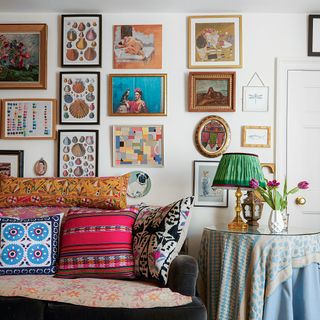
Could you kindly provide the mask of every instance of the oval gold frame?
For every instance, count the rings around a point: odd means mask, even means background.
[[[196,129],[195,138],[196,147],[201,154],[207,157],[212,158],[217,157],[224,153],[228,147],[230,143],[230,135],[231,137],[229,125],[227,123],[224,119],[218,116],[207,116],[201,120]],[[203,130],[203,129],[210,121],[215,121],[222,125],[224,129],[226,134],[226,138],[222,146],[217,150],[213,152],[209,151],[202,145],[201,140],[201,134]]]

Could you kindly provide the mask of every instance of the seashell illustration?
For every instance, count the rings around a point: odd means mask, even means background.
[[[65,154],[63,156],[63,160],[66,162],[70,161],[69,160],[69,155]]]
[[[70,42],[68,42],[66,46],[68,48],[72,48],[72,43]]]
[[[63,109],[64,111],[68,111],[68,105],[64,104]]]
[[[93,177],[94,176],[94,172],[92,171],[90,171],[89,174],[90,177]]]
[[[69,168],[68,171],[70,173],[72,173],[72,168]]]
[[[90,22],[87,22],[86,26],[87,24],[87,27],[89,27],[91,26]]]
[[[68,165],[67,164],[63,164],[63,169],[67,169],[68,167]]]
[[[76,166],[77,165],[80,165],[82,162],[80,158],[77,158],[75,161]]]
[[[68,119],[69,117],[69,113],[68,112],[64,112],[64,119]]]
[[[94,148],[92,146],[88,146],[87,151],[89,153],[93,153],[94,152]]]
[[[70,93],[71,89],[70,85],[65,85],[64,90],[64,91],[68,93],[69,91]]]
[[[78,141],[78,139],[75,135],[72,139],[73,144],[74,143],[77,143]]]
[[[85,56],[86,60],[91,61],[95,59],[97,55],[97,54],[94,48],[89,47],[89,48],[86,49],[84,53],[84,58]]]
[[[77,22],[74,22],[72,26],[73,28],[77,28],[78,25]]]
[[[92,102],[89,107],[90,111],[93,111],[95,108],[95,106]]]
[[[63,144],[66,145],[66,146],[71,144],[71,141],[69,137],[65,137],[63,140]]]
[[[91,92],[87,94],[86,97],[87,101],[91,102],[94,101],[95,97]]]
[[[69,161],[68,164],[70,167],[74,166],[74,162],[73,161]]]
[[[78,30],[81,31],[85,30],[86,27],[84,23],[82,21],[80,24],[79,22]]]
[[[73,146],[71,150],[73,155],[77,157],[82,157],[86,152],[86,151],[83,145],[79,143],[78,143],[74,145]]]
[[[73,156],[71,156],[71,160],[74,160],[76,158]]]
[[[63,171],[63,175],[64,177],[68,176],[68,171],[66,170]]]
[[[76,40],[77,36],[77,34],[75,30],[71,29],[67,32],[67,38],[69,41],[73,41]]]
[[[96,47],[97,45],[96,41],[92,41],[91,45],[92,47]]]
[[[78,80],[76,80],[72,87],[72,90],[73,88],[74,92],[79,93],[83,92],[85,90],[85,86],[83,82],[84,81]]]
[[[87,46],[87,40],[86,42],[85,38],[81,38],[77,41],[76,46],[79,50],[82,50],[86,48]]]
[[[93,28],[90,28],[86,34],[86,38],[88,41],[92,41],[96,39],[97,35]]]
[[[85,140],[85,137],[83,136],[81,136],[79,140],[82,144]]]
[[[88,86],[88,90],[89,92],[93,92],[94,90],[94,85],[93,84],[89,84]]]
[[[92,112],[89,113],[89,118],[92,119],[95,117],[94,113]]]
[[[97,24],[95,20],[92,24],[93,26],[97,26]]]
[[[77,60],[77,59],[79,55],[78,51],[75,49],[67,49],[66,56],[68,60],[73,61]]]
[[[89,155],[88,158],[89,161],[94,161],[94,156],[93,155]]]
[[[79,35],[80,38],[84,38],[84,33],[82,32],[80,32]]]
[[[83,175],[83,170],[79,165],[74,171],[74,175],[78,177]]]
[[[86,78],[85,82],[88,83],[90,82],[90,79],[88,78]]]
[[[72,83],[72,79],[68,79],[68,84],[71,85]]]
[[[91,163],[88,168],[91,169],[95,168],[94,167],[93,163],[92,165]]]
[[[65,153],[68,153],[70,150],[71,149],[67,146],[66,145],[63,149],[64,154]]]
[[[88,162],[86,160],[83,164],[83,166],[88,166]]]
[[[73,101],[73,97],[69,94],[65,94],[64,97],[64,101],[67,103],[71,103]]]
[[[89,169],[88,171],[88,168],[85,168],[84,171],[86,173],[88,173]]]
[[[87,136],[86,138],[86,142],[88,145],[92,145],[94,142],[94,140],[92,136]]]
[[[85,102],[85,101],[81,99],[77,99],[77,100],[73,102],[70,106],[69,111],[72,116],[78,119],[83,118],[89,113],[89,107]]]
[[[79,60],[82,61],[83,61],[83,57],[80,57]]]

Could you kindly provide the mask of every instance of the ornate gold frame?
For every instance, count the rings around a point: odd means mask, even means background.
[[[271,146],[271,127],[269,126],[242,126],[242,133],[241,146],[243,147],[247,147],[266,148],[270,148]],[[267,130],[267,143],[265,144],[259,144],[247,143],[246,138],[246,133],[247,129],[256,129]]]

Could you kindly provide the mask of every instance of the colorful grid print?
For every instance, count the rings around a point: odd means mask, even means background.
[[[53,101],[36,101],[6,101],[3,113],[5,121],[4,137],[9,138],[52,138],[55,134],[52,127],[53,123]]]
[[[61,123],[78,124],[90,123],[95,124],[99,122],[99,73],[61,73],[61,108],[60,112],[61,118]]]
[[[114,144],[114,166],[138,166],[159,167],[163,166],[164,161],[163,158],[163,126],[156,125],[156,126],[113,126]]]
[[[98,135],[96,130],[83,131],[61,130],[59,133],[59,177],[94,177],[98,175],[97,164],[97,157]]]
[[[71,15],[69,16],[63,16],[63,41],[62,45],[63,51],[63,65],[73,66],[74,65],[87,65],[96,66],[100,65],[100,55],[101,45],[100,41],[101,31],[101,15],[85,16]]]

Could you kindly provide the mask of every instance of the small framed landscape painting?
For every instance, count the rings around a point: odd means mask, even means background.
[[[143,74],[138,75],[134,74],[109,74],[109,115],[116,116],[157,116],[166,115],[166,74]]]
[[[0,89],[46,89],[47,65],[47,24],[0,24]]]
[[[114,25],[113,44],[113,67],[116,69],[162,69],[162,25]]]
[[[214,178],[219,162],[217,161],[194,161],[194,193],[195,201],[194,206],[199,207],[228,207],[228,191],[224,189],[211,188],[212,182]]]
[[[236,72],[191,72],[189,75],[189,111],[194,112],[231,112],[235,111],[235,90],[236,86],[235,82]]]
[[[242,129],[242,142],[241,146],[244,147],[271,148],[271,127],[269,126],[243,126]]]
[[[61,63],[62,67],[101,67],[101,57],[102,45],[101,41],[102,29],[102,15],[81,14],[83,15],[62,15],[62,25],[61,29],[62,33],[62,42],[61,46],[62,50]]]
[[[6,139],[55,139],[56,135],[56,99],[2,99],[2,106],[1,131],[1,138]]]
[[[98,130],[58,130],[58,177],[94,177],[98,176]]]
[[[148,125],[143,126],[139,125],[135,126],[114,125],[113,128],[113,165],[117,167],[163,167],[164,164],[163,125]]]
[[[0,150],[0,176],[2,175],[16,177],[23,177],[24,157],[24,151],[22,150]]]
[[[80,124],[82,125],[99,124],[100,108],[100,72],[60,72],[60,124]]]

